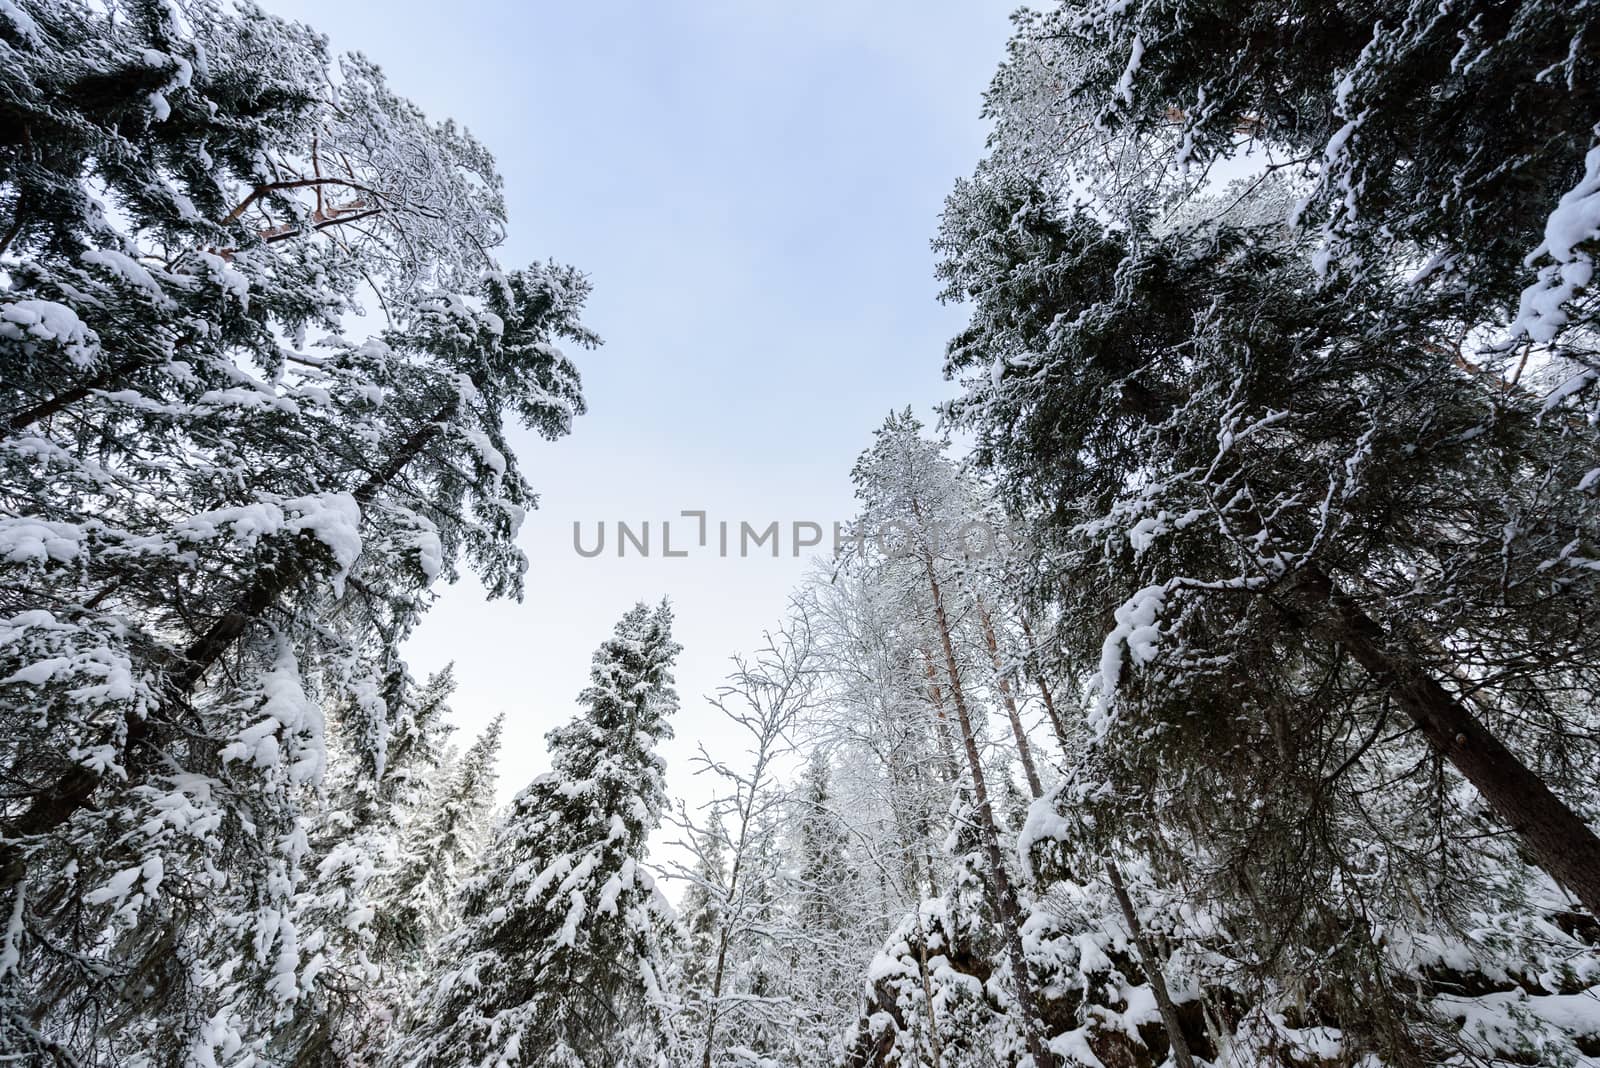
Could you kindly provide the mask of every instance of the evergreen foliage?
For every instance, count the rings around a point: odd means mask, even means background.
[[[546,736],[553,769],[523,789],[495,831],[480,868],[463,887],[463,923],[438,948],[438,969],[411,1008],[410,1031],[393,1055],[397,1063],[419,1066],[531,1062],[557,1066],[658,1064],[664,1047],[665,951],[671,913],[643,865],[647,836],[658,826],[665,802],[664,763],[654,749],[671,736],[670,718],[677,708],[670,667],[680,648],[671,638],[672,613],[665,603],[652,610],[641,603],[627,613],[593,656],[590,686],[578,697],[584,711]]]

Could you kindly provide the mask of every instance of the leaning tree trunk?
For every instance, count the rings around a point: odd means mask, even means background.
[[[1195,1068],[1193,1058],[1167,985],[1162,963],[1151,940],[1146,936],[1123,881],[1120,871],[1115,861],[1108,860],[1104,863],[1107,875],[1133,939],[1135,947],[1157,1003],[1171,1047],[1172,1056],[1178,1068]]]
[[[97,390],[109,388],[150,362],[146,356],[135,356],[114,365],[100,374],[49,398],[35,403],[6,417],[5,433],[17,433],[60,412],[84,399]]]
[[[1494,811],[1518,836],[1540,867],[1573,893],[1590,913],[1600,917],[1600,836],[1550,790],[1547,784],[1492,734],[1455,696],[1415,662],[1393,650],[1393,642],[1383,627],[1325,573],[1315,568],[1301,576],[1301,587],[1329,610],[1320,625],[1327,635],[1339,641],[1374,679],[1383,682],[1432,747],[1475,786]]]
[[[1005,934],[1026,1047],[1037,1068],[1048,1068],[1056,1062],[1044,1043],[1042,1026],[1035,1001],[1020,931],[1021,917],[1020,905],[1005,868],[996,825],[976,742],[976,736],[963,689],[941,590],[931,558],[925,554],[923,559],[955,708],[974,790],[979,826],[990,868],[992,892],[1001,927]]]
[[[315,576],[317,569],[308,555],[296,554],[262,571],[221,617],[188,646],[167,678],[165,699],[170,708],[185,704],[212,667],[243,634],[248,626],[296,585]],[[72,767],[50,786],[36,794],[30,806],[3,827],[6,842],[0,846],[0,885],[8,885],[22,879],[23,839],[51,832],[87,805],[104,778],[102,773],[80,764]],[[452,399],[402,443],[384,466],[370,475],[352,495],[362,511],[420,455],[458,408],[459,399]],[[128,754],[159,743],[149,718],[129,716],[124,721],[123,749]]]

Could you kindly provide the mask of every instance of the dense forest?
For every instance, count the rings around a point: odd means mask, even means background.
[[[510,438],[581,433],[585,274],[564,264],[500,265],[508,218],[494,158],[461,127],[427,118],[360,55],[336,55],[314,29],[226,0],[0,0],[0,1062],[32,1067],[847,1068],[1600,1065],[1600,387],[1600,9],[1591,0],[1075,1],[1021,13],[984,103],[988,148],[931,226],[943,294],[969,317],[942,357],[951,399],[936,413],[895,412],[863,435],[851,482],[864,536],[821,558],[712,699],[734,744],[670,769],[660,754],[675,719],[673,607],[648,592],[598,643],[570,719],[547,734],[550,768],[496,808],[501,720],[475,738],[452,727],[452,672],[415,677],[405,645],[442,585],[472,572],[492,597],[520,598],[529,564],[516,540],[536,497]],[[675,794],[691,775],[715,785],[705,806]]]

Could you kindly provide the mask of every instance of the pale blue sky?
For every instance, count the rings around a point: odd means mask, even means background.
[[[542,501],[521,539],[533,563],[524,603],[486,605],[470,582],[446,591],[411,647],[418,674],[454,658],[461,684],[455,706],[463,730],[474,731],[498,710],[509,713],[501,796],[508,796],[545,767],[542,732],[570,715],[593,649],[632,600],[673,597],[685,650],[677,677],[685,706],[669,756],[669,788],[698,798],[685,761],[699,739],[715,744],[718,721],[700,701],[724,676],[730,654],[751,647],[780,615],[804,561],[784,559],[580,559],[570,546],[572,521],[666,519],[689,507],[735,522],[848,519],[851,464],[887,411],[909,404],[924,413],[951,391],[939,374],[944,341],[961,325],[962,310],[938,306],[929,242],[945,192],[977,162],[984,132],[977,109],[1007,37],[1009,0],[817,0],[804,4],[686,0],[600,3],[266,0],[268,9],[306,21],[330,36],[335,49],[364,51],[384,68],[395,88],[436,117],[455,117],[493,150],[505,178],[511,225],[504,265],[554,257],[584,269],[596,285],[587,320],[608,343],[579,357],[590,412],[555,446],[530,441],[519,451]]]

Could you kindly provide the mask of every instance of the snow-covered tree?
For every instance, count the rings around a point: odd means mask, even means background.
[[[379,954],[398,969],[419,969],[431,944],[456,926],[455,906],[459,888],[486,843],[497,778],[496,767],[504,720],[503,714],[496,716],[460,757],[442,769],[443,779],[421,800],[402,830],[397,861],[377,889]]]
[[[315,962],[289,1016],[269,1001],[250,1014],[270,1023],[270,1035],[263,1040],[276,1058],[301,1066],[346,1064],[369,1039],[371,1026],[380,1021],[402,978],[382,968],[397,933],[383,899],[383,884],[415,869],[415,862],[402,850],[402,833],[418,813],[427,779],[439,772],[450,730],[448,699],[456,683],[448,667],[417,688],[406,678],[392,679],[387,700],[380,696],[379,679],[370,678],[354,699],[335,709],[331,743],[327,798],[307,816],[309,845],[316,863],[298,889],[292,904],[293,924],[302,945]],[[246,986],[232,1007],[243,1010],[252,991]],[[385,714],[375,715],[361,704],[379,702]],[[376,732],[357,729],[377,724]]]
[[[694,859],[677,865],[675,877],[688,883],[683,899],[684,953],[680,994],[685,1012],[676,1025],[685,1060],[706,1068],[762,1061],[794,1045],[794,977],[782,967],[792,932],[779,879],[782,859],[776,840],[790,795],[780,776],[784,760],[792,754],[794,728],[807,711],[814,687],[811,634],[803,615],[794,625],[767,637],[764,647],[751,657],[735,657],[735,670],[711,700],[744,748],[739,759],[715,756],[703,744],[694,761],[695,774],[708,776],[713,794],[699,817],[685,809],[672,821],[687,833],[678,844]]]
[[[929,661],[938,664],[935,676],[947,689],[955,715],[955,733],[965,760],[963,772],[972,790],[974,819],[986,852],[988,885],[1001,933],[1023,1044],[1036,1066],[1051,1063],[1022,935],[1023,909],[1005,859],[1007,854],[982,754],[985,712],[972,685],[971,659],[960,655],[958,629],[972,593],[961,582],[969,555],[960,538],[961,525],[974,517],[970,509],[980,500],[936,446],[920,437],[921,424],[908,412],[891,416],[876,433],[874,444],[858,460],[852,474],[862,506],[861,520],[870,531],[896,531],[901,539],[878,565],[881,581],[900,585],[924,620]],[[1015,739],[1021,747],[1027,744],[1019,722]]]
[[[678,707],[670,667],[680,648],[671,638],[672,613],[665,603],[652,609],[641,603],[627,613],[592,658],[591,685],[578,697],[584,711],[546,736],[553,768],[522,791],[497,827],[478,871],[465,884],[462,925],[437,950],[438,969],[411,1008],[409,1029],[391,1055],[394,1063],[424,1067],[466,1063],[541,1064],[564,1068],[586,1065],[657,1065],[665,1049],[663,1018],[667,995],[659,984],[668,967],[662,944],[670,932],[671,912],[643,866],[647,837],[658,825],[665,805],[664,764],[655,747],[671,736],[670,718]]]
[[[576,319],[588,286],[576,272],[552,265],[501,273],[491,258],[503,215],[491,159],[459,130],[426,122],[363,60],[332,61],[319,35],[250,7],[165,2],[21,3],[0,10],[0,105],[15,136],[0,143],[0,411],[0,735],[8,786],[0,806],[0,891],[16,924],[0,1004],[6,1046],[122,1065],[264,1053],[332,980],[333,947],[298,920],[313,897],[360,925],[370,912],[350,895],[368,864],[318,872],[335,837],[324,807],[330,795],[381,808],[386,753],[405,720],[402,645],[430,600],[429,586],[467,561],[496,595],[521,591],[516,528],[534,500],[506,441],[506,416],[549,438],[565,434],[582,406],[576,372],[555,343],[594,341]],[[362,342],[342,336],[370,297],[381,303],[386,327]],[[330,750],[367,783],[329,776]]]
[[[1250,4],[1220,19],[1194,5],[1086,3],[1025,16],[986,105],[996,127],[987,157],[949,199],[938,244],[949,297],[971,303],[972,322],[950,345],[946,369],[963,387],[946,414],[975,435],[975,456],[1033,521],[1042,551],[1026,597],[1056,663],[1040,672],[1064,726],[1066,780],[1029,814],[1046,839],[1080,842],[1071,873],[1032,890],[1055,897],[1091,883],[1145,967],[1246,992],[1263,1014],[1308,997],[1339,1032],[1341,1055],[1413,1064],[1479,1040],[1453,1026],[1418,954],[1389,949],[1405,939],[1471,940],[1487,915],[1533,959],[1536,928],[1558,912],[1600,910],[1592,704],[1600,659],[1585,622],[1596,573],[1574,562],[1600,536],[1590,474],[1600,463],[1589,428],[1589,296],[1580,221],[1594,131],[1552,133],[1595,90],[1591,62],[1572,49],[1592,30],[1592,13],[1566,5],[1433,7],[1396,3],[1359,11]],[[1239,947],[1188,930],[1184,955],[1138,936],[1174,902],[1213,906]],[[1540,98],[1538,123],[1508,117]],[[1506,835],[1552,879],[1524,866]]]

